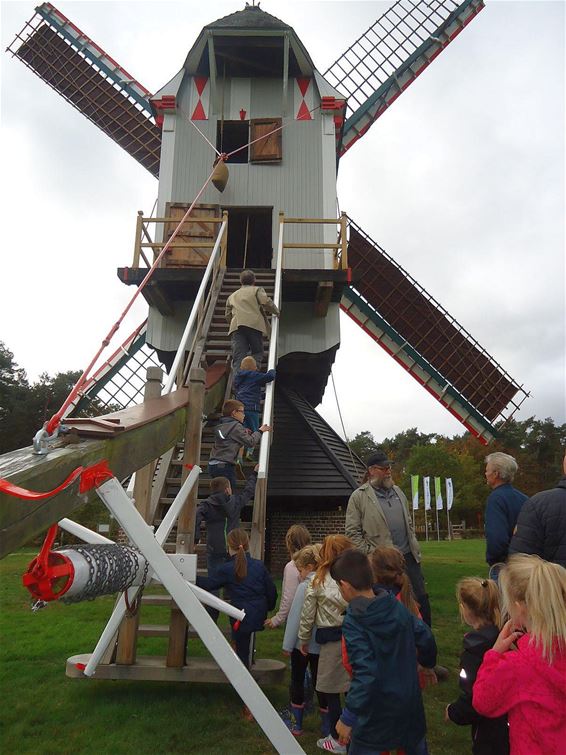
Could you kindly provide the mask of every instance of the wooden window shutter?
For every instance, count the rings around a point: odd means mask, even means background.
[[[250,162],[276,162],[282,160],[282,134],[281,130],[271,133],[275,129],[280,128],[282,124],[282,118],[272,118],[266,119],[251,119],[250,141],[260,140],[250,145]]]

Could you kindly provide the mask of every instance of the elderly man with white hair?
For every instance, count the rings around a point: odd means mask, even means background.
[[[527,499],[526,495],[511,485],[518,469],[517,461],[510,455],[500,452],[495,452],[485,457],[486,466],[485,473],[486,483],[493,490],[487,498],[485,516],[486,556],[486,561],[490,566],[507,561],[510,542],[514,532],[520,510]]]

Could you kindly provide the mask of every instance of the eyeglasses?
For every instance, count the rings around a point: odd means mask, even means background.
[[[373,465],[369,468],[379,469],[377,470],[384,471],[390,471],[391,469],[391,465],[382,466],[380,465]]]
[[[239,410],[235,410],[233,413],[245,414],[245,410],[243,409]]]

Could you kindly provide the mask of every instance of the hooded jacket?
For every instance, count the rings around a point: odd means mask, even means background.
[[[509,553],[522,553],[539,555],[544,560],[559,564],[566,568],[566,475],[564,475],[554,489],[543,491],[536,494],[525,502],[518,517],[516,530],[510,544]]]
[[[456,701],[448,706],[447,711],[449,719],[459,725],[471,725],[473,755],[509,755],[509,740],[507,716],[502,716],[495,718],[486,718],[480,715],[474,708],[472,704],[472,693],[477,674],[483,660],[484,654],[492,648],[499,634],[499,629],[494,625],[488,625],[470,632],[465,635],[460,663],[461,667],[459,678],[460,695]]]
[[[566,651],[558,648],[556,643],[554,660],[551,665],[543,658],[540,648],[533,643],[529,634],[525,634],[517,641],[517,650],[502,653],[492,650],[486,652],[473,688],[473,706],[482,716],[495,717],[507,714],[509,722],[510,755],[564,755],[566,743]]]
[[[240,448],[243,446],[247,448],[253,448],[260,442],[262,433],[259,431],[252,433],[244,427],[242,423],[232,417],[222,417],[215,429],[214,434],[215,441],[211,452],[209,461],[213,460],[226,463],[234,464]]]
[[[227,556],[226,535],[240,526],[240,514],[242,510],[253,497],[257,480],[257,474],[252,472],[242,493],[229,496],[224,492],[214,493],[200,503],[197,508],[195,524],[195,539],[198,540],[202,521],[206,522],[206,542],[208,555],[220,555]]]
[[[265,372],[260,372],[256,370],[243,370],[241,369],[237,371],[233,384],[235,398],[243,403],[246,411],[252,411],[259,412],[261,409],[261,388],[275,379],[276,374],[274,369]]]
[[[277,590],[272,578],[262,562],[251,557],[249,553],[246,553],[247,565],[247,575],[241,582],[237,581],[235,574],[235,555],[216,571],[214,577],[197,577],[197,586],[210,591],[225,587],[230,601],[234,606],[245,611],[246,615],[239,626],[242,632],[256,632],[264,629],[264,623],[268,612],[274,609],[277,599]],[[235,620],[230,619],[232,625]]]
[[[374,599],[359,597],[350,602],[342,627],[349,659],[352,666],[353,676],[341,718],[345,725],[353,725],[352,740],[355,744],[373,751],[400,749],[412,750],[422,741],[426,732],[425,717],[415,659],[425,667],[433,667],[436,661],[436,644],[430,628],[421,620],[412,615],[390,592],[380,590]]]

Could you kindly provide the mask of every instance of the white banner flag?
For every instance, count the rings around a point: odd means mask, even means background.
[[[424,497],[424,506],[426,511],[431,510],[431,504],[430,481],[430,477],[423,477]]]
[[[450,478],[446,478],[446,496],[447,510],[451,510],[453,502],[453,496],[454,498],[452,479]]]
[[[418,510],[419,506],[419,490],[418,492],[419,475],[411,475],[411,486],[412,498],[413,510]]]
[[[435,488],[436,510],[443,510],[443,501],[441,489],[441,478],[435,476],[434,480]]]

